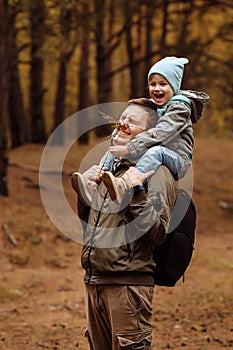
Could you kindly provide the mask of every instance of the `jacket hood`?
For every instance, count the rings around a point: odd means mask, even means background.
[[[201,117],[204,109],[209,99],[209,97],[206,93],[202,92],[198,92],[190,90],[179,90],[178,95],[176,95],[171,99],[174,100],[175,100],[181,96],[187,97],[190,101],[191,105],[191,120],[193,124],[197,123],[197,122]]]

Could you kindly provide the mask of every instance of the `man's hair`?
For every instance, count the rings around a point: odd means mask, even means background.
[[[146,111],[150,114],[150,118],[148,119],[147,128],[148,129],[155,127],[156,124],[158,120],[157,108],[156,104],[149,99],[145,98],[135,98],[137,99],[132,99],[128,101],[128,105],[133,104],[139,105],[145,108]]]

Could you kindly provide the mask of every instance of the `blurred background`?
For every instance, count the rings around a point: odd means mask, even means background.
[[[0,0],[0,266],[0,349],[7,350],[63,349],[70,350],[88,348],[83,333],[86,326],[83,292],[83,272],[80,262],[81,246],[65,236],[52,223],[43,207],[40,194],[41,189],[47,191],[49,198],[55,198],[59,189],[54,181],[52,190],[39,185],[39,172],[42,154],[49,138],[58,125],[78,111],[85,111],[99,104],[113,102],[125,102],[132,97],[148,97],[147,84],[147,74],[151,65],[164,56],[188,57],[190,62],[185,68],[182,88],[206,92],[210,97],[202,118],[194,127],[195,143],[193,163],[194,169],[194,180],[193,198],[197,208],[197,224],[195,250],[191,265],[186,275],[184,285],[181,280],[174,289],[156,288],[155,310],[153,323],[156,348],[179,350],[185,346],[189,350],[217,350],[233,346],[232,327],[232,277],[233,171],[233,98],[233,0],[227,0],[7,0]],[[76,213],[76,196],[70,184],[70,174],[79,169],[80,163],[88,164],[87,160],[90,149],[94,154],[91,160],[97,161],[96,145],[100,146],[111,128],[105,121],[102,126],[82,135],[69,151],[63,165],[62,174],[63,190],[71,209]],[[61,134],[60,144],[54,144],[54,157],[50,162],[51,174],[60,179],[61,174],[52,172],[60,157],[65,144]],[[74,134],[80,135],[84,125],[101,116],[80,112]],[[64,212],[58,213],[59,201],[53,205],[59,221],[64,223]],[[65,222],[68,231],[71,222]],[[77,233],[82,234],[81,229],[77,226]]]

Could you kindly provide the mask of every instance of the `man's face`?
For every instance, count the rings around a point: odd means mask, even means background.
[[[138,134],[146,130],[147,128],[148,121],[150,117],[150,115],[143,106],[138,105],[134,104],[129,104],[123,112],[119,120],[120,125],[124,125],[128,124],[128,129],[127,127],[124,131],[124,128],[121,129],[119,128],[115,137],[113,138],[114,144],[119,145],[127,145],[127,143],[131,140]]]

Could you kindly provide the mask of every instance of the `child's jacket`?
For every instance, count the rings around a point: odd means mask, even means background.
[[[158,117],[158,121],[153,130],[153,138],[148,130],[139,134],[132,140],[131,140],[127,146],[133,159],[138,159],[151,147],[158,145],[166,147],[174,151],[180,156],[181,166],[181,171],[178,177],[183,177],[187,171],[192,161],[192,154],[194,145],[194,141],[192,124],[196,122],[200,119],[203,109],[208,100],[208,96],[204,93],[198,93],[191,91],[180,91],[179,95],[173,96],[164,107],[162,116]]]

